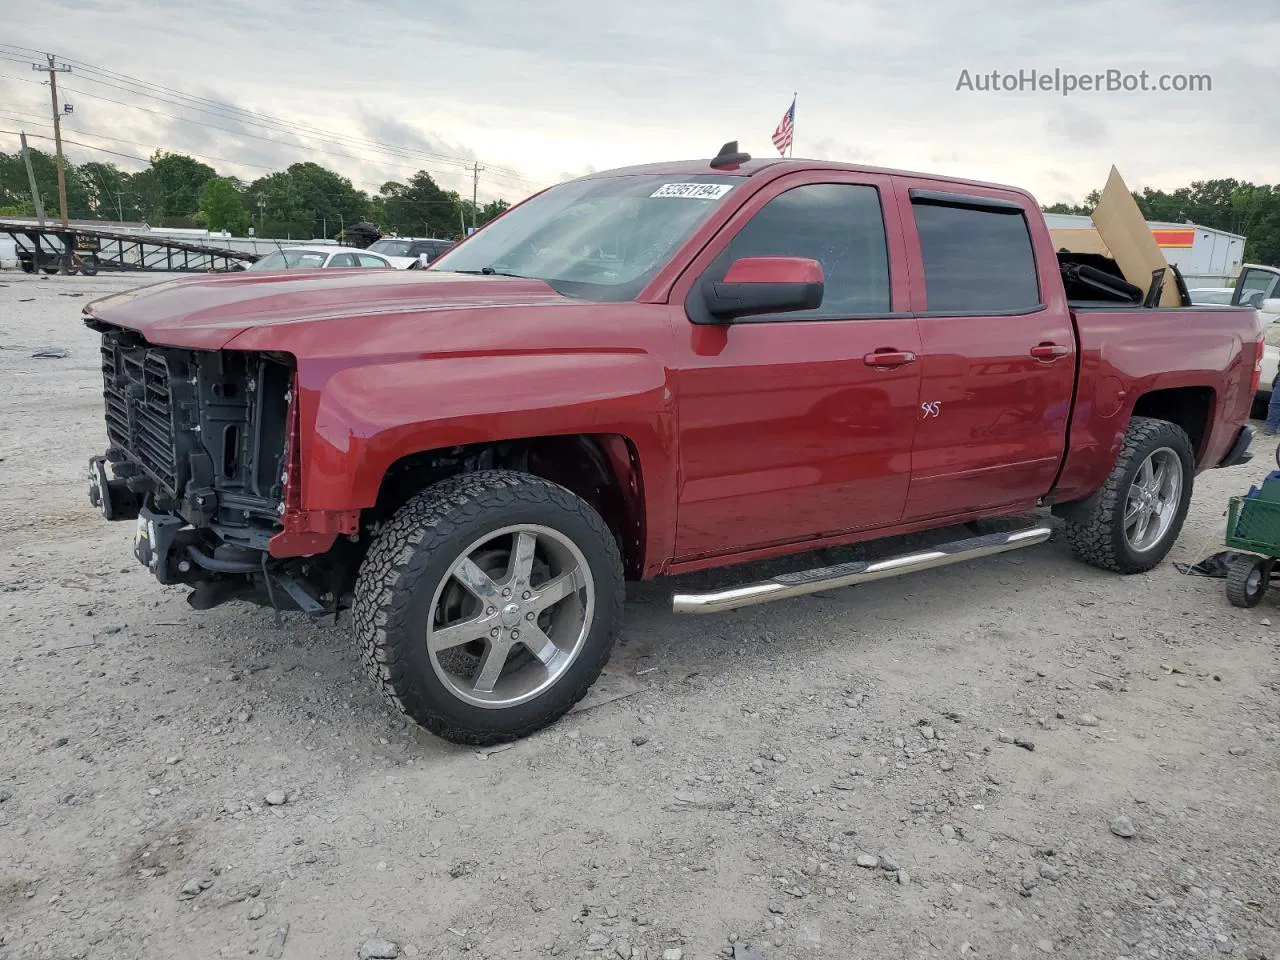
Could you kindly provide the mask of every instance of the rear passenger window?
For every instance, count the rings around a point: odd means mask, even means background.
[[[815,310],[791,312],[761,319],[784,320],[831,318],[862,314],[882,315],[890,312],[889,268],[884,224],[878,190],[871,186],[847,184],[813,184],[792,188],[772,199],[753,216],[721,254],[713,272],[722,275],[734,261],[742,257],[781,256],[811,258],[821,262],[824,270],[824,296],[821,306]]]
[[[1036,264],[1027,223],[1021,210],[997,210],[915,201],[913,208],[923,256],[929,312],[1012,312],[1034,309],[1040,305]]]

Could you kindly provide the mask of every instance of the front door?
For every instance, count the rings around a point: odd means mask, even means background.
[[[1033,501],[1050,491],[1065,453],[1067,427],[1076,376],[1075,332],[1061,284],[1040,280],[1037,263],[1056,270],[1056,257],[1046,229],[1034,241],[1022,195],[974,188],[960,196],[934,193],[927,182],[899,181],[899,199],[911,261],[922,348],[921,401],[925,414],[915,434],[906,521],[922,521]]]
[[[685,293],[702,277],[722,278],[732,262],[742,257],[785,256],[812,258],[823,263],[826,290],[819,309],[748,318],[723,326],[693,325],[682,312],[675,316],[680,465],[676,560],[690,560],[896,523],[901,518],[908,488],[912,437],[919,417],[919,339],[915,320],[906,310],[908,293],[904,250],[888,177],[827,172],[787,176],[756,194],[727,224],[676,286],[672,300],[682,304]]]
[[[1251,306],[1260,310],[1263,300],[1280,296],[1280,274],[1273,269],[1265,269],[1245,266],[1238,279],[1233,297],[1233,304]],[[1272,316],[1266,314],[1265,319],[1272,320]]]

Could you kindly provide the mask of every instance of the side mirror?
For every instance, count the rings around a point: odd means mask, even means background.
[[[695,322],[710,323],[725,323],[746,316],[814,309],[821,305],[824,293],[824,276],[822,264],[817,260],[794,257],[747,257],[734,261],[721,281],[709,281],[702,284],[703,300],[707,317],[694,317]]]
[[[1274,297],[1261,300],[1257,308],[1263,313],[1267,314],[1280,315],[1280,298]]]

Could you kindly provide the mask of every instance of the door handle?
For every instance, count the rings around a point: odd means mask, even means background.
[[[863,359],[866,365],[881,368],[892,368],[901,366],[915,362],[916,354],[906,351],[900,351],[889,348],[880,348],[875,351],[865,355]]]
[[[1070,349],[1068,347],[1053,343],[1045,342],[1031,348],[1030,355],[1034,358],[1042,361],[1051,362],[1070,353]]]

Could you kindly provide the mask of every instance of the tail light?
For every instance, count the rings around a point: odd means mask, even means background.
[[[1260,385],[1261,376],[1265,346],[1265,334],[1259,333],[1256,343],[1256,353],[1250,396],[1255,395]]]

